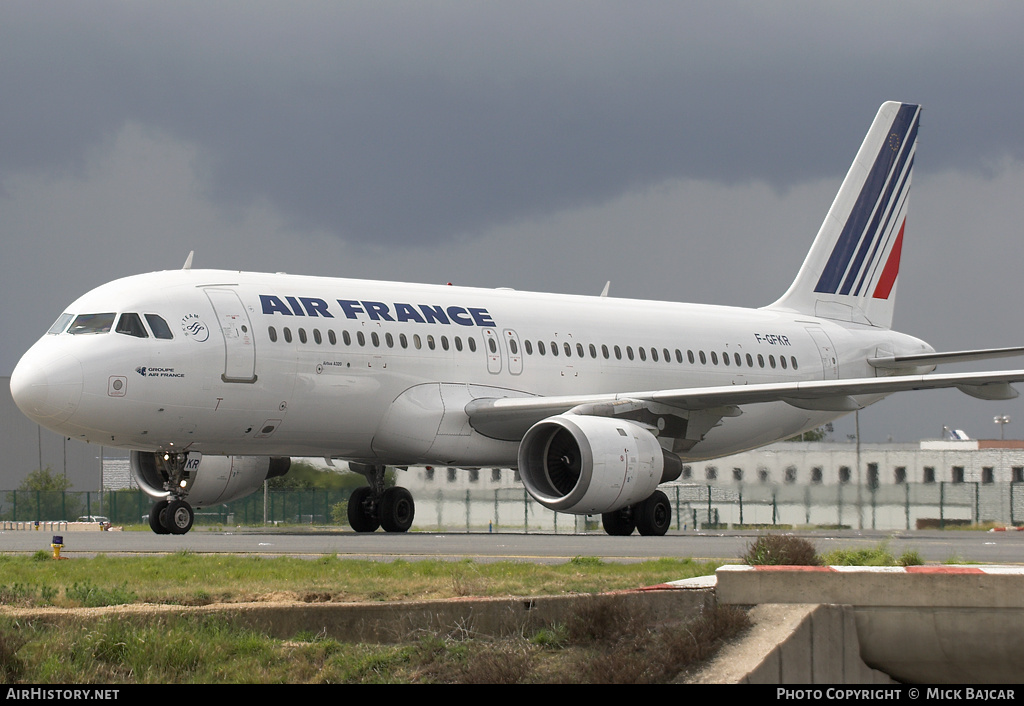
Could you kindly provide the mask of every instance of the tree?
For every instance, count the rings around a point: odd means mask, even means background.
[[[48,465],[46,468],[33,470],[21,483],[18,490],[10,494],[8,500],[12,509],[13,519],[46,520],[72,520],[80,514],[83,504],[77,494],[68,495],[67,491],[73,484],[62,474],[57,474]]]
[[[71,488],[72,484],[65,476],[61,475],[55,474],[49,465],[44,469],[37,469],[31,472],[22,482],[19,486],[18,490],[41,491],[65,491]]]
[[[829,433],[833,431],[832,424],[829,423],[821,427],[807,431],[802,434],[787,439],[787,441],[800,441],[807,442],[824,441]]]

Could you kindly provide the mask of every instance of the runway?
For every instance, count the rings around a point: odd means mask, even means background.
[[[615,562],[635,562],[665,557],[686,558],[736,564],[759,534],[753,531],[727,531],[671,533],[663,537],[613,537],[602,534],[428,533],[387,534],[380,532],[369,534],[313,528],[211,530],[200,527],[183,536],[153,534],[147,531],[63,531],[62,557],[189,552],[208,554],[315,556],[334,555],[341,557],[383,561],[425,559],[559,563],[580,555]],[[903,532],[873,531],[817,531],[795,532],[813,542],[819,554],[838,549],[872,549],[883,543],[894,556],[915,550],[926,563],[1024,564],[1024,532],[921,531]],[[41,550],[50,551],[55,531],[0,531],[0,552],[31,553]]]

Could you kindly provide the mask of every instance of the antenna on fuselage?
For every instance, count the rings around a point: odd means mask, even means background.
[[[600,297],[607,297],[609,293],[610,285],[610,281],[607,281],[600,295]]]
[[[194,250],[190,251],[182,268],[184,270],[190,270],[191,268],[194,254]]]

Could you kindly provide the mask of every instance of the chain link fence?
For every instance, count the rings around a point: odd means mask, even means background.
[[[670,484],[662,486],[673,506],[672,530],[753,527],[827,527],[892,530],[938,528],[964,524],[992,523],[1007,526],[1024,525],[1024,483],[939,482],[923,484],[901,484],[874,488],[848,485],[811,486],[781,485],[721,486],[690,484]],[[571,534],[602,530],[599,516],[581,516],[551,512],[532,499],[522,487],[491,489],[414,491],[416,506],[415,530],[482,532],[550,532]],[[233,502],[196,510],[195,525],[256,526],[266,523],[302,525],[344,525],[350,489],[340,490],[279,490],[257,493]],[[20,491],[0,492],[0,522],[70,521],[89,516],[104,516],[114,525],[146,524],[153,499],[138,490],[92,492]]]

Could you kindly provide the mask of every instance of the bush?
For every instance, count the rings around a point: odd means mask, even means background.
[[[791,535],[777,534],[762,535],[750,545],[743,559],[748,565],[779,565],[818,566],[822,564],[812,543],[803,538]]]

